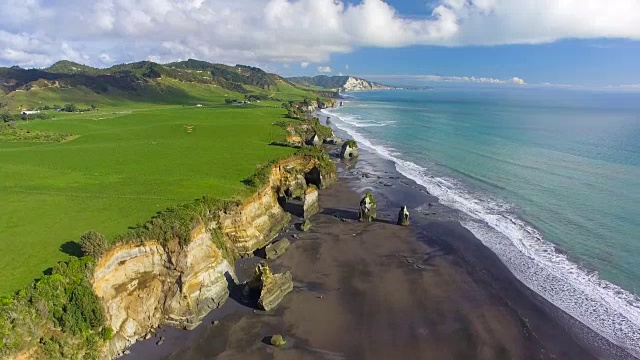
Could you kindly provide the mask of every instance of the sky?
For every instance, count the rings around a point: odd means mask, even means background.
[[[45,67],[59,60],[65,59],[97,67],[107,67],[117,63],[147,60],[163,63],[191,58],[221,63],[254,65],[285,76],[326,74],[331,75],[349,74],[397,83],[404,81],[466,82],[495,84],[532,85],[537,84],[640,87],[640,21],[640,0],[282,0],[0,0],[0,66]]]

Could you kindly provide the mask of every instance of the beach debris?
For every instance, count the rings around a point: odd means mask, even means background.
[[[397,225],[405,226],[409,226],[410,222],[409,220],[409,216],[410,216],[406,205],[403,205],[400,209],[398,216]]]
[[[282,335],[277,334],[272,336],[271,335],[270,344],[276,347],[282,348],[286,345],[286,341],[284,339]]]
[[[158,346],[161,346],[164,342],[165,341],[165,337],[161,336],[159,340],[159,341],[156,342],[157,347]]]
[[[298,240],[299,238],[300,237],[296,234],[293,234],[292,237],[293,239]]]
[[[357,143],[353,140],[349,140],[345,142],[344,142],[341,149],[340,157],[343,159],[349,159],[354,158],[359,156],[358,147]]]
[[[266,246],[265,250],[266,258],[272,260],[277,258],[285,252],[290,245],[290,241],[286,238],[283,238],[275,242]]]
[[[125,350],[123,353],[123,355],[130,355],[131,354],[130,350]]]
[[[303,222],[299,224],[299,230],[305,232],[309,231],[312,226],[311,222],[308,220],[304,220]]]
[[[248,282],[247,287],[252,291],[256,291],[260,293],[260,296],[258,300],[258,306],[264,310],[269,311],[277,306],[287,293],[291,292],[293,289],[293,283],[291,273],[287,271],[287,272],[279,274],[273,274],[268,266],[266,262],[260,262],[256,267],[253,278]]]
[[[376,218],[376,214],[377,206],[372,194],[369,192],[367,192],[360,202],[358,220],[361,222],[371,222]]]
[[[307,219],[319,212],[318,195],[318,188],[314,185],[309,185],[304,193],[303,200],[303,213],[305,219]]]
[[[219,324],[219,320],[213,320],[211,324],[215,326],[217,326]]]

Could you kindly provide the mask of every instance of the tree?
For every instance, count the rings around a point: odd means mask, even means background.
[[[75,104],[69,103],[67,104],[65,104],[63,110],[66,112],[77,112],[77,106]]]
[[[109,245],[103,235],[95,231],[91,230],[83,234],[80,239],[80,246],[82,251],[85,256],[90,256],[95,259],[99,259],[108,249]]]

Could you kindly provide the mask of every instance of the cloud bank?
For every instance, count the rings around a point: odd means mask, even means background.
[[[402,15],[384,0],[363,0],[352,5],[339,0],[166,0],[1,0],[0,8],[3,19],[0,23],[0,64],[16,64],[24,66],[44,66],[63,58],[97,66],[142,59],[164,61],[191,58],[220,62],[256,64],[261,63],[320,63],[328,60],[331,54],[350,52],[361,47],[401,47],[415,45],[453,46],[544,43],[566,38],[615,38],[640,39],[640,0],[436,0],[429,15],[421,18]]]
[[[514,77],[510,79],[499,79],[488,77],[464,76],[463,77],[457,76],[422,75],[362,75],[362,77],[374,79],[410,81],[429,82],[452,83],[467,83],[490,84],[504,84],[525,85],[527,84],[524,79],[518,77]]]

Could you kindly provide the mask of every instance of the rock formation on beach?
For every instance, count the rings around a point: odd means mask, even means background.
[[[306,144],[310,146],[319,146],[322,144],[322,140],[320,138],[317,133],[314,133],[312,137],[306,141]]]
[[[245,256],[266,245],[290,220],[290,215],[284,211],[278,201],[281,192],[303,196],[312,183],[319,183],[323,188],[335,181],[335,170],[329,171],[315,159],[305,156],[295,156],[275,163],[268,172],[266,182],[255,194],[236,206],[221,212],[216,221],[208,224],[200,223],[192,231],[186,243],[180,244],[177,239],[165,244],[153,239],[140,243],[123,244],[110,249],[96,264],[92,280],[93,288],[105,309],[106,323],[115,332],[104,353],[106,359],[112,359],[132,344],[148,335],[153,329],[166,324],[189,329],[194,328],[209,311],[224,304],[229,295],[228,286],[231,281],[236,282],[233,264],[235,255]],[[263,296],[264,307],[271,308],[290,288],[290,274],[274,275],[275,287],[268,287]],[[281,254],[284,243],[273,249]],[[309,205],[313,205],[314,194],[309,194]],[[317,189],[314,196],[317,205]]]
[[[273,274],[265,261],[257,265],[255,271],[253,279],[246,285],[253,291],[260,291],[260,296],[258,302],[258,306],[264,310],[269,311],[276,307],[284,297],[285,295],[293,290],[293,285],[291,273],[287,272],[279,274]]]
[[[358,147],[357,143],[353,140],[349,140],[343,143],[341,150],[340,157],[344,159],[349,159],[354,158],[359,156]]]
[[[398,216],[397,225],[405,226],[409,226],[410,222],[409,219],[409,213],[407,208],[406,205],[403,205],[400,210]]]
[[[376,203],[371,193],[367,192],[360,202],[358,220],[362,222],[369,222],[373,221],[376,217],[376,213],[377,207]]]
[[[286,238],[280,240],[266,246],[265,251],[267,259],[272,260],[277,258],[283,254],[287,249],[290,245],[290,241]]]
[[[306,232],[310,230],[312,226],[311,222],[308,220],[304,220],[303,222],[299,224],[299,228],[301,231]]]
[[[304,192],[303,205],[303,215],[305,219],[309,219],[312,216],[319,212],[318,197],[318,190],[314,185],[310,185]]]

